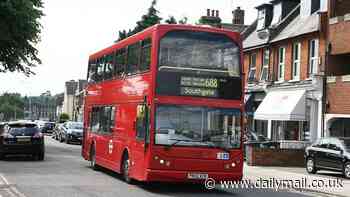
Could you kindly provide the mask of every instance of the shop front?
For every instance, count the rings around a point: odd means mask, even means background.
[[[310,98],[310,93],[305,89],[298,89],[296,90],[273,90],[269,92],[257,109],[254,115],[254,119],[267,122],[267,128],[268,138],[273,141],[280,142],[281,147],[303,148],[309,144],[312,138],[317,138],[318,108],[318,101]]]

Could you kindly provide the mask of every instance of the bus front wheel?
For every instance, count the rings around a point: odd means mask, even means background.
[[[92,146],[90,152],[90,167],[94,170],[98,170],[98,167],[96,163],[96,154],[94,146]]]
[[[132,180],[129,175],[130,165],[130,160],[128,154],[125,154],[123,158],[122,167],[122,174],[125,181],[130,184],[132,183]]]

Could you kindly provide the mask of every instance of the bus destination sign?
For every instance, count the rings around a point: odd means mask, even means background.
[[[157,88],[156,92],[160,95],[177,96],[182,96],[205,97],[209,98],[232,99],[240,99],[241,95],[241,79],[239,78],[228,77],[200,75],[196,75],[184,73],[170,72],[162,71],[164,72],[158,72],[157,81]]]

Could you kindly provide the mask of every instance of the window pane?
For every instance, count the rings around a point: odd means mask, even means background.
[[[270,52],[268,49],[266,49],[264,50],[263,63],[264,67],[265,66],[269,64],[269,60]]]
[[[113,76],[114,71],[113,60],[113,55],[108,55],[107,57],[106,55],[105,71],[105,77],[103,78],[107,79],[107,80],[112,78]]]
[[[123,75],[124,75],[125,71],[126,63],[126,49],[123,48],[123,49],[118,50],[116,53],[116,75],[119,77]]]
[[[96,80],[97,75],[96,77],[97,67],[96,62],[97,61],[93,60],[89,62],[88,78],[88,82],[91,83],[95,82]]]
[[[141,58],[140,71],[144,71],[149,70],[151,61],[151,39],[147,39],[142,42],[142,51]]]
[[[140,44],[138,43],[131,45],[128,48],[127,68],[127,74],[133,74],[137,72],[138,68],[140,53]]]
[[[103,79],[104,67],[104,63],[102,58],[100,59],[98,59],[97,66],[97,74],[96,81],[102,81]]]

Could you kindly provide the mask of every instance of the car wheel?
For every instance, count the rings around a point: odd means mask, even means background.
[[[65,142],[66,144],[70,144],[70,142],[67,136],[65,138]]]
[[[44,151],[42,151],[38,153],[37,156],[38,161],[43,161],[45,157],[45,155]]]
[[[314,174],[318,171],[317,170],[315,166],[315,162],[313,158],[309,157],[308,159],[307,157],[306,165],[306,169],[309,174]]]
[[[64,140],[62,136],[59,137],[59,142],[62,142],[60,143],[64,142]]]
[[[90,151],[90,167],[94,170],[98,170],[99,168],[97,164],[96,163],[96,156],[95,149],[93,146]]]
[[[346,162],[348,163],[345,163],[344,168],[344,174],[345,178],[350,179],[350,162]]]
[[[125,181],[126,182],[130,184],[132,183],[132,180],[129,175],[130,169],[130,160],[128,155],[127,154],[123,157],[122,168],[122,174]]]

